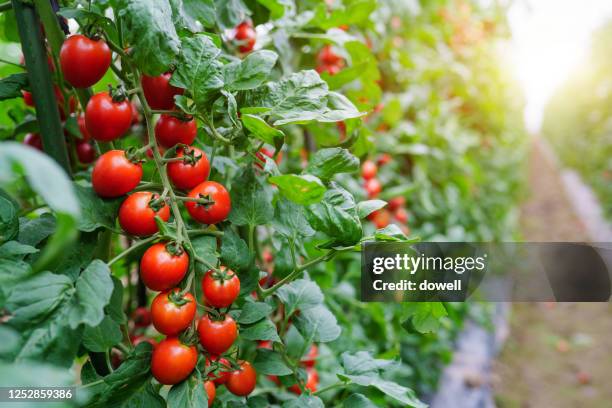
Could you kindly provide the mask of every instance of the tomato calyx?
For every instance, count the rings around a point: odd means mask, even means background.
[[[209,270],[213,279],[220,282],[222,284],[226,281],[230,280],[236,276],[234,272],[224,267],[220,267],[222,268],[214,270]]]
[[[129,98],[128,97],[127,93],[123,86],[121,85],[118,86],[114,88],[110,83],[108,86],[108,93],[114,103],[119,103],[124,101]]]
[[[151,198],[151,199],[148,204],[149,208],[151,208],[156,213],[162,208],[166,205],[166,199],[158,194],[154,193]]]
[[[179,256],[183,254],[184,253],[184,249],[183,248],[178,242],[172,241],[173,242],[168,242],[165,246],[167,252],[173,256]]]
[[[193,325],[191,325],[181,333],[178,337],[180,342],[184,345],[189,347],[194,346],[199,342],[197,331],[195,330]]]
[[[180,307],[191,302],[191,300],[187,299],[184,295],[181,290],[176,290],[169,293],[168,294],[168,300],[174,304],[178,307]]]

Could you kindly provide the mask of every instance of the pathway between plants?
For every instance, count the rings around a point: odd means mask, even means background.
[[[612,408],[612,305],[608,303],[567,303],[563,304],[526,303],[513,305],[509,337],[494,367],[493,383],[496,404],[500,408],[563,408],[567,407],[594,408]],[[558,170],[536,139],[531,152],[529,177],[530,189],[528,198],[522,209],[521,224],[525,241],[569,241],[588,240],[586,229],[574,212],[565,194]]]

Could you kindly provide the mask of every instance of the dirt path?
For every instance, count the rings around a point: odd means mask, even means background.
[[[612,304],[606,303],[525,304],[513,304],[510,336],[494,368],[494,380],[495,399],[499,408],[612,408]],[[530,186],[529,197],[521,211],[521,226],[525,241],[588,241],[586,229],[575,214],[566,196],[557,170],[536,140],[531,153],[529,178]]]

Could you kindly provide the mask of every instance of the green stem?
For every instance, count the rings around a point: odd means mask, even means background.
[[[8,11],[12,9],[12,6],[11,1],[6,1],[8,2],[0,3],[0,12],[3,12]]]
[[[137,249],[150,243],[158,238],[159,238],[157,234],[147,238],[139,241],[136,243],[132,245],[122,252],[117,255],[107,263],[110,266],[122,258],[126,256]]]
[[[313,395],[319,395],[330,390],[341,387],[346,385],[346,383],[341,381],[329,385],[320,389],[313,393]]]
[[[87,384],[80,386],[79,389],[85,389],[89,387],[90,387],[104,383],[104,378],[97,380]]]
[[[186,233],[191,237],[196,237],[202,235],[209,235],[218,237],[222,237],[225,233],[223,231],[208,229],[202,229],[198,230],[187,230]]]

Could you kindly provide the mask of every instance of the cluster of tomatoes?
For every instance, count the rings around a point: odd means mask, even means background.
[[[345,65],[344,59],[336,53],[331,45],[325,45],[317,55],[317,61],[316,72],[321,73],[326,72],[331,75],[334,75],[340,72]]]
[[[253,27],[252,23],[249,21],[245,21],[236,26],[234,33],[234,40],[238,46],[239,51],[244,54],[248,53],[252,51],[255,45],[256,41],[256,32]]]
[[[392,221],[396,221],[404,231],[405,233],[409,232],[407,225],[408,219],[408,213],[405,206],[406,202],[405,197],[401,196],[397,196],[389,200],[387,207],[373,212],[367,218],[379,229],[387,227]],[[377,177],[379,166],[389,163],[390,156],[385,154],[380,157],[378,161],[367,160],[362,163],[361,171],[361,175],[364,181],[364,188],[369,198],[372,199],[378,197],[382,190],[382,185]]]

